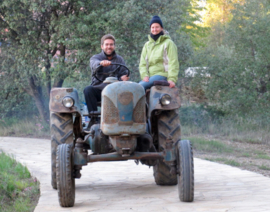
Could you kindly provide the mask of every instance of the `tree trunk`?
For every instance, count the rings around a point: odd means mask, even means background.
[[[51,80],[50,69],[51,65],[49,59],[47,61],[47,65],[45,67],[46,71],[45,69],[46,73],[46,83],[47,95],[50,96],[51,86]]]
[[[45,106],[44,105],[43,97],[42,93],[42,89],[41,87],[36,85],[33,77],[32,76],[29,80],[30,89],[25,89],[26,92],[33,97],[37,108],[40,116],[43,122],[48,122],[47,120],[49,119],[48,112]]]
[[[39,95],[34,95],[33,97],[35,101],[35,103],[37,107],[41,118],[43,122],[48,122],[49,119],[47,111],[45,107],[44,108],[44,103],[41,96]]]
[[[54,82],[53,87],[62,87],[64,80],[62,79],[56,79]]]

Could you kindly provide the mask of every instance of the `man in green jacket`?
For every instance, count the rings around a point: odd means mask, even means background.
[[[179,66],[177,48],[173,41],[171,39],[169,35],[164,34],[163,25],[161,20],[158,16],[154,16],[150,22],[150,27],[151,33],[148,37],[149,41],[145,43],[141,55],[139,69],[142,81],[138,83],[146,89],[150,89],[153,85],[154,81],[160,80],[164,80],[168,81],[170,88],[175,87],[175,84],[178,78]]]

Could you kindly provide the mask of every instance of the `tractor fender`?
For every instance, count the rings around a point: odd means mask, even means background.
[[[50,99],[49,108],[51,112],[64,113],[80,113],[79,97],[78,94],[77,90],[74,88],[52,88],[50,94]],[[71,108],[67,108],[63,105],[62,101],[64,97],[65,97],[68,96],[74,99],[74,104]]]
[[[167,86],[162,86],[158,85],[156,86],[152,86],[150,92],[149,98],[148,117],[150,118],[153,111],[156,110],[171,110],[180,108],[181,104],[180,98],[179,96],[179,92],[178,88],[171,88]],[[172,99],[170,104],[168,105],[163,105],[160,103],[160,99],[163,94],[168,94],[170,95]]]

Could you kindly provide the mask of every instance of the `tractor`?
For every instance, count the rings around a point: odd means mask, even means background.
[[[73,207],[75,202],[75,179],[81,178],[81,168],[89,163],[104,161],[122,161],[133,160],[138,163],[153,167],[153,173],[156,184],[164,186],[169,185],[178,185],[178,192],[180,201],[185,202],[192,202],[194,198],[194,176],[193,155],[192,146],[189,140],[181,140],[181,132],[179,115],[180,101],[179,93],[177,88],[169,88],[167,81],[156,81],[150,89],[145,91],[143,87],[137,83],[129,81],[118,81],[115,76],[122,65],[130,72],[128,68],[122,64],[113,64],[119,67],[110,73],[104,82],[109,84],[102,90],[102,99],[99,111],[91,111],[87,113],[83,113],[79,99],[78,92],[75,88],[52,88],[50,95],[50,118],[51,140],[51,177],[52,187],[58,190],[59,204],[63,207]],[[84,127],[82,121],[83,116],[88,116],[97,120],[93,125]],[[93,73],[98,80],[102,74],[98,69]]]

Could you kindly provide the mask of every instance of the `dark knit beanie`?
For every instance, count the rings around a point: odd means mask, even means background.
[[[162,20],[161,20],[159,16],[153,16],[153,17],[150,22],[150,26],[149,24],[150,28],[153,23],[157,23],[161,25],[160,26],[163,28]]]

